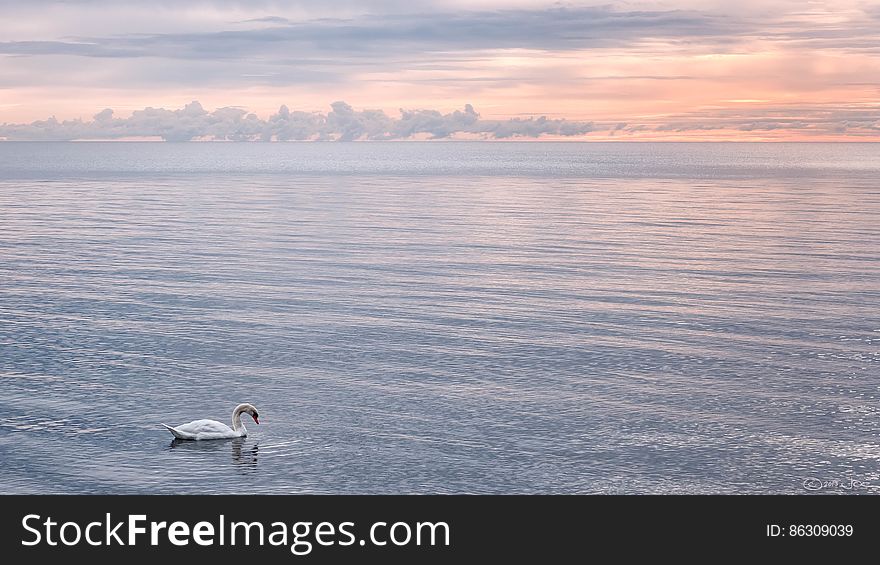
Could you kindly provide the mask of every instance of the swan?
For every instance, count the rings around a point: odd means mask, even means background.
[[[173,427],[163,423],[162,425],[172,433],[176,438],[184,440],[205,440],[234,438],[247,436],[247,430],[241,420],[241,415],[247,412],[254,420],[259,425],[259,416],[256,408],[252,404],[244,403],[235,407],[232,417],[233,426],[232,428],[218,421],[203,419]]]

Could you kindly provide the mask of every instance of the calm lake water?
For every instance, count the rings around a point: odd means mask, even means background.
[[[804,480],[858,482],[853,490],[830,486],[818,492],[880,493],[880,144],[712,144],[448,143],[326,143],[322,144],[0,143],[0,493],[808,493]],[[159,422],[175,424],[206,417],[228,422],[233,406],[246,400],[258,406],[262,423],[244,440],[174,444]]]

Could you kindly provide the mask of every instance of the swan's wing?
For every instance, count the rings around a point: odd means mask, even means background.
[[[195,440],[232,438],[240,436],[233,429],[223,423],[212,420],[203,419],[194,421],[189,423],[174,427],[166,426],[172,434],[181,439],[191,439]]]
[[[163,423],[162,425],[171,432],[174,437],[180,439],[195,439],[194,437],[173,427]]]

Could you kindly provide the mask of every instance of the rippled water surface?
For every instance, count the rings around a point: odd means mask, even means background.
[[[0,143],[0,492],[129,493],[676,493],[805,492],[804,479],[860,481],[859,492],[880,492],[880,145],[441,143],[280,144]],[[175,424],[206,417],[227,421],[234,405],[245,400],[257,404],[262,421],[245,440],[174,443],[159,422]]]

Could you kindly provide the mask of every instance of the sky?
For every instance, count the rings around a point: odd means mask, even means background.
[[[880,141],[880,1],[740,0],[669,0],[589,3],[530,0],[389,0],[313,1],[218,0],[0,1],[0,139],[345,139],[487,139]]]

